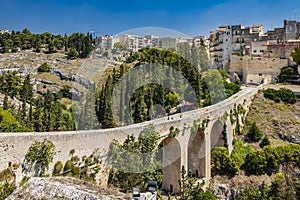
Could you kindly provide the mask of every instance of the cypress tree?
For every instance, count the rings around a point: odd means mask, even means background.
[[[3,110],[8,110],[9,109],[8,98],[6,93],[4,98],[3,105]]]

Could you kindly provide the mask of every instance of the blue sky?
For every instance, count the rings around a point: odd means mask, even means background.
[[[217,26],[231,24],[242,24],[246,25],[263,24],[265,31],[272,28],[283,26],[283,19],[295,19],[300,21],[300,1],[298,0],[224,0],[212,0],[208,1],[196,0],[155,0],[149,1],[137,0],[51,0],[0,0],[0,29],[19,30],[27,28],[36,33],[48,31],[56,34],[61,33],[83,32],[85,33],[94,30],[100,34],[114,35],[127,30],[142,27],[161,27],[175,30],[190,36],[199,35],[209,35],[209,31],[215,29]]]

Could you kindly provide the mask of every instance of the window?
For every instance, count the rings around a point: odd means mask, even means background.
[[[257,75],[262,76],[262,74],[260,73]]]
[[[253,50],[253,53],[256,53],[257,51],[258,50]]]
[[[260,53],[264,53],[264,50],[260,50]]]

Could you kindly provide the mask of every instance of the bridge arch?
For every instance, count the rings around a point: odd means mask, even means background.
[[[225,142],[223,134],[224,128],[224,124],[221,120],[217,120],[212,123],[210,134],[210,149],[211,151],[216,147],[224,146]]]
[[[193,132],[194,131],[191,132],[190,137],[188,143],[188,170],[191,170],[194,176],[199,177],[205,177],[205,157],[202,155],[205,155],[205,147],[204,149],[205,141],[205,133],[203,129],[199,128],[197,130]]]
[[[181,157],[182,152],[181,148],[180,143],[177,138],[173,138],[165,137],[161,142],[159,146],[159,150],[158,157],[160,161],[161,159],[162,165],[162,174],[163,176],[162,189],[168,192],[173,193],[177,191],[179,191],[179,181],[181,177],[181,163],[182,155]]]

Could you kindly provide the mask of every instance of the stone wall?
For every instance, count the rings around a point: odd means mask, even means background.
[[[276,76],[280,73],[282,67],[284,67],[288,65],[288,59],[273,58],[255,57],[251,57],[245,56],[241,57],[233,55],[231,59],[230,65],[228,71],[232,74],[237,73],[241,76],[243,77],[243,83],[249,84],[253,84],[268,83],[274,80]]]

